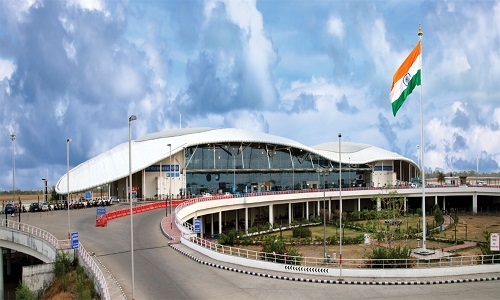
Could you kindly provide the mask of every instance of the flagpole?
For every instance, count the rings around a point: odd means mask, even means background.
[[[427,252],[426,247],[426,209],[425,202],[426,204],[425,197],[425,160],[424,156],[425,150],[424,152],[425,147],[424,138],[424,129],[423,112],[422,81],[421,79],[420,90],[420,112],[421,134],[421,145],[420,149],[421,153],[421,169],[420,171],[422,175],[422,218],[422,227],[423,231],[422,238],[422,251],[423,253]],[[418,35],[419,37],[421,46],[422,48],[422,40],[423,32],[420,23],[419,25]],[[421,73],[423,73],[423,52],[421,47],[422,65]]]

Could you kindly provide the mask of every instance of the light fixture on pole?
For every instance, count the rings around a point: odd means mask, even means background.
[[[342,137],[341,133],[338,134],[339,142],[339,204],[340,218],[339,216],[340,223],[339,221],[340,229],[339,255],[340,261],[339,260],[340,274],[340,279],[342,279],[342,238],[343,234],[342,225],[342,216],[343,212],[342,205],[342,180],[341,171],[342,167],[341,158],[341,137]]]
[[[168,205],[166,204],[168,204],[167,200],[168,202],[168,198],[169,197],[165,198],[165,204],[166,212],[165,210],[166,215],[165,216],[169,215],[168,214]],[[171,154],[171,145],[170,143],[166,145],[168,146],[170,151],[169,151]],[[161,182],[163,182],[163,178],[161,178]],[[170,176],[170,174],[168,173],[166,174],[169,174],[169,178]],[[163,194],[163,189],[162,192]],[[170,166],[169,167],[170,169]],[[170,182],[169,183],[170,185]]]
[[[127,194],[129,196],[130,212],[130,226],[131,256],[131,266],[132,288],[132,300],[135,296],[135,289],[134,266],[134,251],[133,228],[133,217],[132,194],[132,166],[131,143],[131,122],[137,119],[136,115],[131,115],[128,120],[129,138],[129,190]]]
[[[13,132],[10,136],[10,138],[12,142],[12,175],[13,189],[12,187],[13,193],[13,203],[15,203],[15,167],[14,142],[16,138],[16,136]],[[21,201],[19,200],[18,218],[19,222],[21,221],[20,219],[21,209],[22,211],[21,205]]]
[[[45,202],[48,202],[47,198],[48,198],[47,180],[48,181],[46,178],[42,178],[42,181],[44,181],[44,194],[43,198]],[[39,205],[39,200],[38,203]]]
[[[173,175],[172,168],[172,159],[171,144],[168,145],[170,145],[169,161],[170,167],[169,165],[170,170],[169,175],[169,188],[170,206],[170,214],[171,228],[172,230],[172,225],[173,219],[172,212],[173,214],[172,207],[173,205],[171,188],[172,186],[172,173]]]
[[[69,174],[69,146],[71,141],[72,140],[68,138],[66,141],[67,145],[66,149],[67,163],[67,208],[68,228],[68,239],[70,239],[71,232],[70,229],[70,209],[69,211],[71,196],[70,197]]]

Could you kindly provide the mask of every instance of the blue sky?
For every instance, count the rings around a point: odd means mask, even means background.
[[[134,138],[145,134],[180,127],[233,127],[250,129],[290,138],[309,146],[336,140],[340,131],[346,141],[366,143],[393,151],[417,161],[417,147],[420,143],[420,94],[423,100],[426,169],[449,171],[475,170],[478,162],[480,172],[498,172],[500,160],[500,111],[498,86],[500,75],[500,1],[301,1],[297,0],[241,1],[200,1],[70,0],[66,1],[0,0],[0,104],[2,108],[0,150],[0,190],[12,190],[12,143],[8,135],[15,132],[16,189],[43,189],[43,178],[48,178],[50,187],[66,172],[66,139],[70,137],[70,168],[100,153],[128,140],[128,115],[139,116],[133,125]],[[413,92],[394,118],[388,96],[394,72],[418,41],[417,30],[420,22],[424,31],[423,44],[422,94],[419,88]]]

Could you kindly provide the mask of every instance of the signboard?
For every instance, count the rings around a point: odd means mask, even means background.
[[[97,217],[102,216],[106,214],[106,208],[104,207],[97,207],[96,210],[96,215],[99,216]]]
[[[86,191],[88,192],[85,192],[85,199],[91,199],[92,197],[92,193],[90,191]]]
[[[195,233],[200,233],[201,231],[201,219],[199,218],[195,218],[194,221],[194,229]]]
[[[78,237],[78,232],[71,232],[71,248],[73,249],[77,249],[78,247],[78,242],[79,244]]]
[[[500,233],[491,233],[490,236],[490,251],[500,251]]]

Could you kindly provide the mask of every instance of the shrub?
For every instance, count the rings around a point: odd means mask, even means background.
[[[376,247],[372,249],[372,253],[367,255],[370,260],[368,267],[373,268],[406,268],[411,267],[413,262],[411,258],[411,250],[405,246],[402,248],[398,246],[390,249],[383,247]],[[394,259],[399,259],[395,262]]]
[[[310,229],[306,227],[299,226],[292,229],[293,237],[296,238],[304,238],[311,237],[312,235],[312,233]]]
[[[54,270],[56,277],[59,277],[69,272],[72,264],[67,252],[59,252],[56,257],[55,266],[54,265]]]
[[[16,300],[36,300],[37,298],[36,294],[28,288],[26,284],[22,283],[16,288],[15,295]]]

